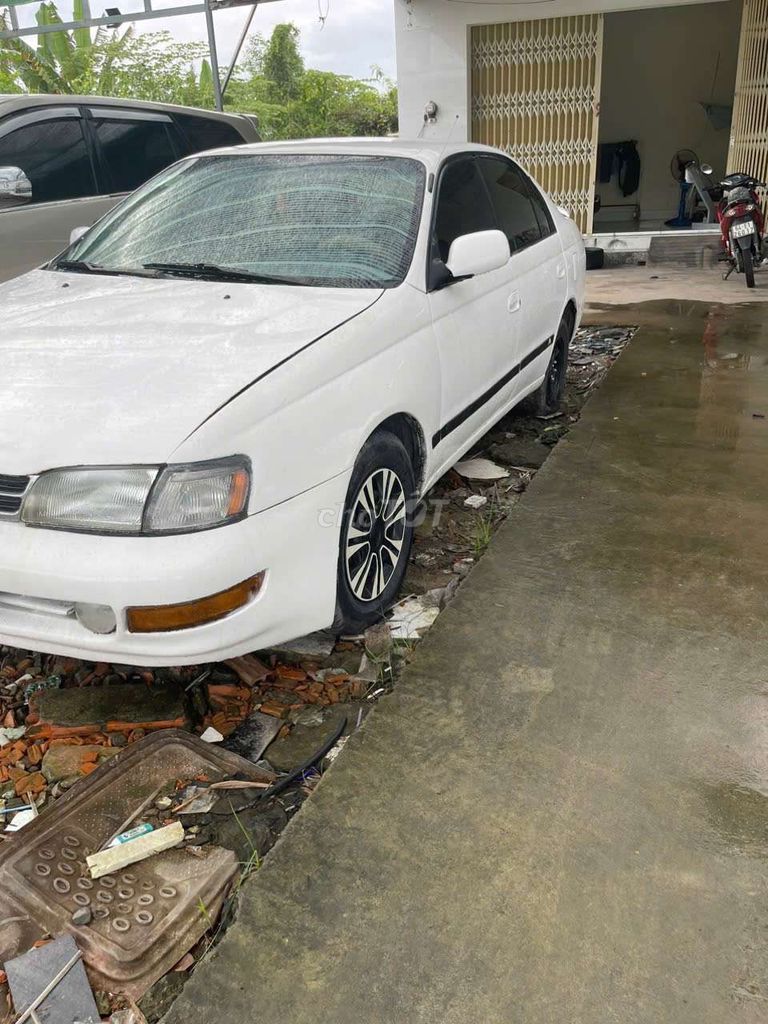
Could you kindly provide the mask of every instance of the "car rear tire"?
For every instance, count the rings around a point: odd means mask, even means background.
[[[544,379],[539,387],[526,398],[525,407],[533,416],[544,416],[553,414],[559,410],[564,398],[567,379],[568,351],[573,328],[571,318],[566,315],[560,323]]]
[[[333,628],[336,633],[355,634],[378,620],[397,598],[407,567],[413,536],[413,513],[416,502],[416,482],[414,469],[405,447],[398,437],[381,430],[366,442],[357,459],[349,484],[340,534],[336,613]]]

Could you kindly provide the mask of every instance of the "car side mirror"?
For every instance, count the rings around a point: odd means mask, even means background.
[[[73,229],[72,230],[69,237],[69,242],[70,246],[73,245],[80,240],[89,229],[89,226],[80,226]]]
[[[32,186],[29,179],[22,169],[13,166],[0,167],[0,209],[11,208],[29,203],[32,199]]]
[[[455,239],[451,245],[446,265],[455,280],[487,273],[505,266],[510,258],[510,247],[508,239],[502,231],[494,229],[462,235]]]

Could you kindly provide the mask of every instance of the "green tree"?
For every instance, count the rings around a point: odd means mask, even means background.
[[[276,25],[264,51],[262,63],[262,73],[267,82],[269,98],[272,102],[281,103],[297,99],[300,95],[302,82],[305,72],[304,62],[299,49],[299,31],[295,25],[289,23]]]
[[[133,39],[133,30],[130,25],[124,30],[100,28],[94,38],[88,30],[44,33],[39,36],[37,49],[32,47],[22,39],[0,41],[0,75],[7,84],[9,91],[22,91],[60,93],[97,93],[109,91],[112,63]],[[36,15],[37,23],[42,26],[61,24],[62,20],[54,2],[45,2],[40,5]],[[77,21],[83,17],[83,0],[74,0],[74,16]],[[5,20],[0,15],[0,26],[7,28]]]
[[[205,43],[177,43],[168,32],[135,35],[131,28],[121,30],[101,28],[93,34],[87,30],[42,34],[35,49],[22,39],[0,42],[0,92],[41,92],[104,95],[177,103],[208,108],[213,106],[213,80]],[[250,39],[239,65],[235,67],[225,101],[228,110],[257,114],[264,139],[280,139],[322,135],[383,135],[397,130],[397,95],[394,85],[376,67],[368,81],[306,68],[299,49],[299,30],[292,24],[277,25],[268,41],[257,34]],[[36,16],[41,25],[62,24],[54,2],[43,2]],[[82,0],[75,0],[75,18],[82,15]]]

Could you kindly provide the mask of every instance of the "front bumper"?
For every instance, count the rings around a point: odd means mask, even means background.
[[[334,616],[340,511],[349,481],[346,473],[282,504],[232,525],[196,534],[160,537],[97,536],[28,528],[17,522],[0,522],[0,643],[85,659],[148,666],[193,664],[236,656],[329,626]],[[188,602],[223,591],[263,570],[267,573],[261,590],[252,601],[219,621],[183,630],[153,634],[131,634],[126,627],[125,608]],[[117,615],[117,631],[108,635],[94,634],[74,618],[70,610],[75,602],[110,606]]]

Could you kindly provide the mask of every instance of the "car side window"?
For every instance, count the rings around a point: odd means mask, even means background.
[[[195,153],[215,148],[243,144],[244,140],[234,126],[226,122],[193,115],[176,114],[174,118],[182,130],[187,145],[186,152]]]
[[[543,197],[538,188],[531,179],[524,175],[525,179],[537,219],[542,237],[547,237],[553,234],[555,230],[554,223],[551,214]]]
[[[451,243],[458,237],[478,231],[497,228],[497,221],[475,160],[472,156],[451,161],[444,169],[440,177],[433,237],[433,256],[445,262],[448,258]]]
[[[138,117],[108,117],[95,116],[91,122],[106,171],[109,191],[114,192],[130,192],[137,188],[177,159],[177,154],[170,131],[173,126],[169,119],[153,119]]]
[[[93,196],[97,193],[90,157],[80,117],[58,119],[48,118],[22,126],[0,137],[0,166],[20,168],[31,182],[33,204]]]
[[[512,251],[522,249],[541,240],[542,232],[525,177],[515,165],[500,158],[482,156],[478,161],[499,221],[499,226],[508,237]]]

